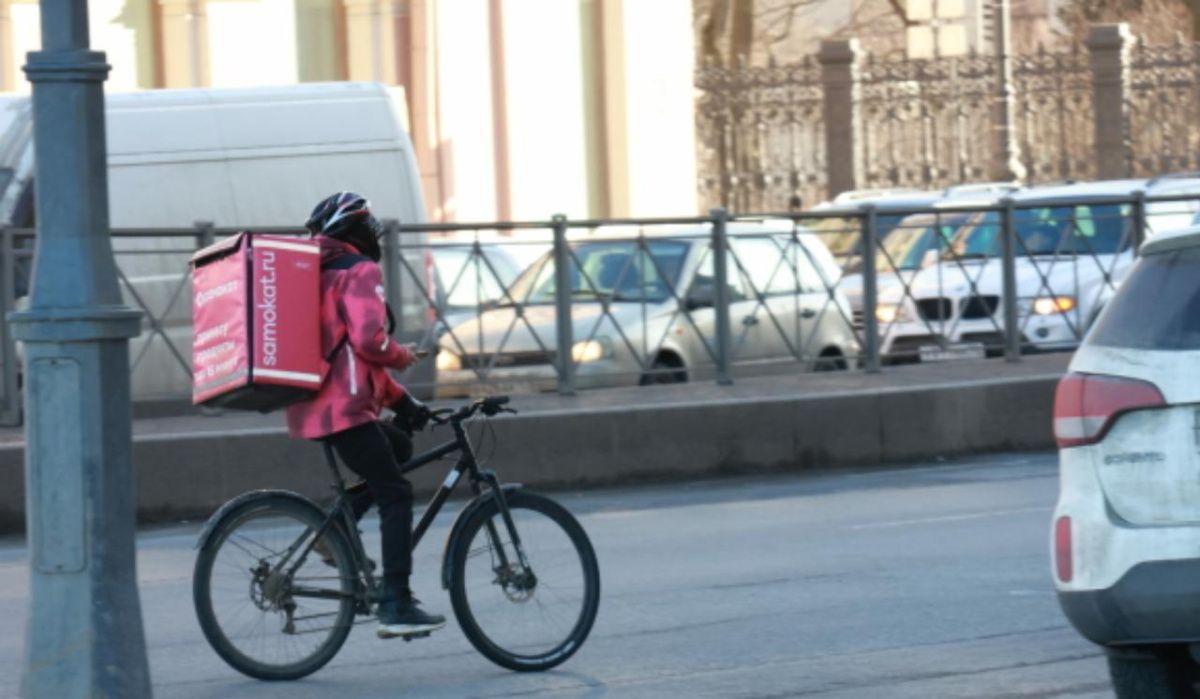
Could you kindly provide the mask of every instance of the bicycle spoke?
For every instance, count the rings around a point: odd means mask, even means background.
[[[343,640],[353,619],[354,578],[339,571],[348,571],[349,557],[339,545],[337,556],[347,558],[333,571],[318,556],[292,556],[318,527],[317,514],[306,506],[285,505],[256,509],[229,523],[201,555],[206,562],[204,581],[205,612],[202,626],[214,646],[230,664],[249,675],[269,679],[301,677],[325,663]],[[278,566],[287,557],[292,559],[286,564],[287,577]]]

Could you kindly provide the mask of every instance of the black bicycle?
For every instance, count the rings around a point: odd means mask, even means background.
[[[317,671],[336,655],[358,617],[374,617],[382,585],[365,551],[333,450],[325,444],[325,454],[334,479],[335,500],[328,510],[289,490],[250,491],[224,504],[208,521],[200,537],[193,581],[194,602],[201,628],[217,654],[241,673],[264,680],[293,680]],[[479,400],[458,409],[434,412],[433,423],[452,427],[455,439],[413,458],[401,468],[406,473],[457,452],[459,457],[413,531],[414,549],[465,472],[474,495],[453,524],[447,539],[441,577],[461,629],[477,650],[496,664],[517,671],[543,671],[564,662],[578,650],[592,629],[599,605],[600,583],[598,564],[592,545],[578,521],[557,502],[513,484],[501,485],[495,473],[479,467],[465,424],[477,415],[484,419],[506,411],[507,396]]]

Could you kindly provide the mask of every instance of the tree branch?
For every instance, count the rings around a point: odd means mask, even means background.
[[[906,27],[911,26],[915,26],[917,23],[909,18],[905,8],[901,0],[888,0],[889,4],[894,12],[900,19]]]

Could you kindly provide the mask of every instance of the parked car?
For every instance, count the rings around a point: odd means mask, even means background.
[[[1117,697],[1195,696],[1189,688],[1200,674],[1195,654],[1200,638],[1200,385],[1196,371],[1200,357],[1200,226],[1157,235],[1142,247],[1142,254],[1080,347],[1058,387],[1054,408],[1054,429],[1059,448],[1060,483],[1051,536],[1053,578],[1064,615],[1082,635],[1105,648]]]
[[[716,303],[715,268],[708,227],[695,227],[647,237],[603,231],[570,242],[575,260],[570,269],[573,353],[578,388],[684,381],[713,374],[715,369]],[[727,264],[734,361],[748,363],[777,361],[802,355],[808,369],[844,368],[855,362],[858,353],[848,302],[840,292],[831,291],[838,275],[836,262],[818,237],[802,230],[794,236],[792,222],[730,223],[730,254]],[[519,306],[507,302],[449,330],[440,338],[438,358],[439,396],[459,396],[489,391],[553,390],[558,384],[554,363],[557,345],[554,263],[549,253],[529,267],[509,288]]]
[[[220,228],[253,229],[290,226],[298,232],[315,202],[335,191],[350,189],[367,195],[378,218],[414,223],[425,219],[420,176],[406,129],[405,100],[401,90],[370,83],[332,83],[263,88],[158,90],[105,96],[110,223],[113,229],[185,229],[205,220]],[[137,367],[132,374],[133,399],[186,399],[191,393],[191,293],[187,262],[197,241],[195,237],[169,238],[151,235],[112,239],[126,305],[147,307],[142,336],[130,340],[130,354]],[[29,97],[4,106],[8,128],[0,137],[0,172],[10,168],[12,176],[0,179],[0,224],[33,227],[32,193],[35,185]],[[433,324],[428,304],[417,286],[431,284],[432,260],[425,255],[425,234],[407,234],[404,263],[384,273],[400,286],[396,334],[403,342],[433,343]],[[435,382],[433,362],[421,362],[406,373],[406,384],[429,387]],[[157,321],[163,336],[152,333]]]
[[[1131,196],[1140,190],[1149,195],[1198,195],[1194,201],[1148,203],[1144,235],[1148,238],[1161,232],[1188,225],[1200,205],[1200,177],[1163,177],[1150,180],[1116,180],[1030,188],[1010,194],[1015,204],[1017,313],[1022,343],[1027,349],[1042,351],[1074,349],[1134,262]],[[881,290],[877,307],[882,351],[891,362],[943,357],[945,352],[971,357],[1003,349],[1003,275],[1000,213],[992,212],[960,228],[946,248],[940,263],[917,272],[910,281],[908,294],[900,287]]]
[[[918,271],[939,261],[939,253],[962,227],[979,221],[985,214],[971,209],[993,206],[1003,197],[1018,189],[1016,185],[996,183],[979,183],[948,188],[926,206],[932,211],[925,213],[886,213],[882,220],[887,224],[877,234],[878,243],[875,258],[877,296],[884,296],[908,284]],[[863,278],[861,262],[862,249],[859,244],[857,253],[860,257],[848,266],[838,287],[848,296],[854,311],[856,325],[861,327],[863,310]],[[899,200],[893,200],[883,211],[897,212]]]

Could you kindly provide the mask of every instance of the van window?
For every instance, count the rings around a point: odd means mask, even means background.
[[[1112,300],[1088,339],[1089,344],[1123,348],[1154,350],[1200,350],[1200,303],[1200,247],[1148,256],[1137,264]]]

